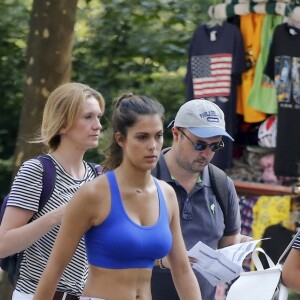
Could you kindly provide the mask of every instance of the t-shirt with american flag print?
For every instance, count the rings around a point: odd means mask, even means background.
[[[185,80],[186,84],[186,101],[203,98],[213,102],[220,106],[225,115],[226,131],[235,138],[237,121],[236,118],[237,85],[241,83],[241,75],[246,69],[246,60],[243,39],[239,28],[235,25],[224,21],[222,25],[211,27],[206,24],[198,26],[195,31],[189,45],[187,71]],[[222,169],[232,167],[233,143],[227,139],[225,142],[225,146],[221,151],[216,153],[213,159],[213,163]]]

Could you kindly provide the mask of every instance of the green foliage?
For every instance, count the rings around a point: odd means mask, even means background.
[[[107,107],[103,123],[104,129],[108,128],[112,100],[125,91],[152,96],[161,102],[166,110],[166,126],[173,119],[178,108],[184,101],[185,97],[184,79],[187,56],[188,43],[196,26],[208,18],[207,14],[208,6],[216,1],[183,0],[102,0],[79,0],[73,54],[73,69],[72,80],[86,83],[99,90],[106,99]],[[0,195],[7,192],[9,187],[12,158],[14,153],[25,80],[25,57],[30,11],[32,0],[1,0],[0,5],[0,71],[0,98],[1,104],[0,131]],[[102,140],[99,149],[89,151],[84,159],[91,161],[101,161],[103,157],[102,153],[107,144],[106,140]],[[165,129],[165,146],[170,144],[170,129]]]
[[[15,140],[17,133],[21,99],[22,99],[22,92],[25,74],[25,57],[26,37],[28,25],[28,12],[25,7],[15,1],[11,1],[7,4],[0,2],[1,19],[0,17],[0,70],[0,99],[1,103],[0,134],[0,157],[7,159],[13,155]]]
[[[188,43],[196,26],[200,23],[200,19],[204,20],[207,15],[208,3],[204,1],[187,0],[183,1],[150,1],[134,0],[130,1],[122,0],[105,0],[100,2],[91,0],[88,5],[79,11],[80,18],[87,29],[84,35],[77,37],[74,49],[74,60],[73,64],[74,78],[79,81],[84,81],[96,88],[105,96],[108,106],[106,117],[110,115],[112,99],[122,92],[129,91],[139,94],[144,94],[154,97],[162,103],[166,110],[166,124],[174,118],[177,109],[185,100],[185,87],[183,83],[187,58]],[[166,130],[165,144],[170,145],[170,130]]]
[[[191,31],[196,27],[188,18],[189,4],[193,1],[186,1],[183,5],[182,1],[145,1],[135,0],[130,2],[125,0],[111,1],[104,0],[101,5],[94,1],[89,4],[93,3],[92,10],[88,6],[82,13],[85,17],[89,30],[85,37],[77,38],[74,50],[74,77],[79,80],[88,80],[93,85],[103,91],[104,95],[114,96],[123,90],[132,89],[144,89],[153,82],[152,74],[156,73],[175,72],[186,63],[186,53],[188,42],[191,36]],[[194,14],[202,15],[200,11],[193,11]]]
[[[29,11],[26,6],[18,1],[0,1],[0,8],[1,13],[0,24],[0,87],[0,104],[1,108],[0,127],[0,182],[1,184],[0,197],[7,193],[10,185],[12,160],[14,152],[17,134],[22,97],[22,93],[25,75],[25,60],[26,38],[28,30]]]

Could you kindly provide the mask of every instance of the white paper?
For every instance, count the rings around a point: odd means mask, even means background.
[[[257,244],[262,240],[255,240],[253,241],[237,244],[227,247],[221,249],[215,250],[206,245],[200,241],[193,247],[188,251],[188,255],[197,259],[197,263],[193,263],[193,268],[199,272],[214,286],[220,283],[228,282],[238,277],[243,270],[242,266],[243,262],[247,255],[253,251]]]

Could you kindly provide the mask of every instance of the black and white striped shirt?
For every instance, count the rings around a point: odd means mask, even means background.
[[[51,156],[55,163],[56,173],[56,180],[54,189],[50,198],[42,210],[38,213],[39,201],[42,188],[43,167],[40,161],[36,159],[31,159],[24,162],[14,180],[10,194],[8,204],[10,206],[15,206],[34,211],[33,221],[54,209],[66,204],[81,185],[95,177],[94,172],[88,164],[86,164],[86,173],[83,180],[77,180],[71,177],[55,159]],[[16,290],[20,292],[32,294],[34,293],[42,273],[47,263],[60,226],[58,225],[24,251],[24,254],[20,270],[20,275],[17,283]],[[87,276],[88,268],[83,237],[70,263],[67,267],[57,286],[57,290],[78,296],[81,295]]]
[[[295,240],[292,246],[292,248],[294,248],[298,250],[300,250],[300,233]]]

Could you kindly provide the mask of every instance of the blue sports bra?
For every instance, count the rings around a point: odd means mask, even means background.
[[[114,172],[110,171],[106,173],[109,182],[111,195],[111,206],[109,214],[105,221],[98,226],[92,227],[85,235],[85,240],[88,262],[92,265],[104,268],[116,269],[137,268],[153,268],[155,260],[163,257],[167,255],[172,245],[172,237],[169,225],[168,215],[163,194],[157,180],[154,178],[158,194],[160,211],[158,220],[154,225],[148,226],[142,226],[137,224],[130,219],[126,212],[122,202],[120,193]]]

